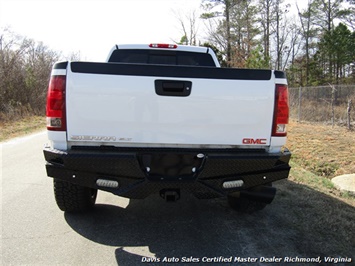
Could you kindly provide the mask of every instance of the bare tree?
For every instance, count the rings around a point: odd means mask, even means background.
[[[202,18],[206,19],[209,31],[209,41],[214,45],[224,52],[228,67],[246,67],[248,60],[250,64],[249,57],[256,55],[253,50],[257,48],[259,43],[257,36],[261,33],[257,26],[257,15],[258,11],[254,0],[231,0],[219,1],[205,0],[205,7],[207,12],[202,15]]]
[[[204,8],[207,11],[200,16],[204,19],[214,19],[223,16],[224,20],[218,22],[218,27],[217,31],[219,31],[219,35],[223,35],[225,49],[226,55],[226,59],[228,66],[232,60],[232,44],[231,21],[231,16],[232,8],[241,1],[235,0],[201,0],[205,3]],[[211,36],[217,41],[221,43],[221,38],[215,35]],[[217,8],[222,8],[222,10]]]
[[[305,44],[304,48],[305,52],[305,56],[306,62],[305,61],[306,71],[305,75],[306,77],[306,84],[303,84],[307,86],[308,86],[309,82],[309,74],[310,68],[309,70],[310,60],[310,49],[313,39],[316,37],[318,29],[314,26],[314,20],[316,11],[317,3],[316,4],[314,0],[308,0],[308,4],[305,10],[304,11],[300,11],[300,10],[297,4],[296,4],[298,11],[299,18],[301,27],[301,34],[304,40]]]
[[[261,26],[262,32],[262,37],[264,53],[264,57],[266,58],[270,58],[270,39],[272,34],[271,27],[272,21],[274,20],[274,16],[273,12],[275,0],[258,0],[260,9],[259,17],[260,15],[259,21]]]
[[[59,59],[59,54],[51,50],[42,43],[38,43],[33,40],[15,34],[8,29],[3,29],[0,33],[0,119],[15,119],[24,115],[37,114],[44,114],[46,93],[50,73],[53,63]]]
[[[175,12],[175,15],[179,23],[181,31],[182,31],[182,37],[178,43],[188,45],[197,45],[197,36],[199,28],[198,25],[198,17],[197,12],[198,11],[194,10],[186,14],[184,14],[179,11]]]

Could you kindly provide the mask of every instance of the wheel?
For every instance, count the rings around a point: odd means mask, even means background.
[[[54,179],[54,193],[56,202],[58,206],[62,211],[74,213],[83,212],[87,211],[93,208],[96,200],[97,194],[97,189],[94,189],[80,186],[67,182],[56,179]]]
[[[272,201],[274,197],[276,192],[271,183],[261,186],[245,191],[240,192],[235,195],[227,195],[228,202],[230,207],[237,211],[242,213],[246,213],[250,214],[263,209]],[[260,195],[266,196],[265,200],[260,200]],[[262,193],[266,190],[270,192],[266,194]],[[257,194],[257,198],[253,196]]]

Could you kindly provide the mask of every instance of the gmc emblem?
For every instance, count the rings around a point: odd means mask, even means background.
[[[248,138],[244,138],[242,141],[243,144],[255,145],[256,144],[262,145],[266,144],[267,140],[268,139],[258,139]]]

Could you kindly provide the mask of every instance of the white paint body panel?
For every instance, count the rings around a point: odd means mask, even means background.
[[[60,150],[67,150],[67,137],[66,132],[60,131],[53,131],[47,130],[48,139],[50,142],[50,147]]]
[[[270,146],[274,106],[275,80],[262,81],[244,80],[225,80],[129,76],[72,73],[68,67],[67,76],[66,104],[67,110],[67,137],[70,145],[78,144],[82,145],[149,146],[192,146],[196,145],[209,146],[249,146],[256,149],[256,145],[243,145],[243,138],[266,139],[265,147]],[[154,79],[175,80],[187,80],[192,82],[192,88],[191,95],[187,97],[176,97],[160,96],[155,93]]]

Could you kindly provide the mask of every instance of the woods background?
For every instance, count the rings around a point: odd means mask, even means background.
[[[301,9],[297,3],[292,7],[283,0],[202,0],[200,9],[182,14],[176,13],[176,25],[180,28],[182,37],[176,43],[182,44],[207,46],[214,49],[223,67],[280,69],[287,72],[290,91],[291,116],[296,119],[323,122],[346,124],[349,118],[354,122],[355,79],[355,0],[308,0],[307,5]],[[77,52],[65,57],[61,52],[52,50],[44,44],[23,36],[18,35],[6,27],[0,30],[0,122],[13,120],[32,115],[44,115],[48,80],[53,63],[59,60],[79,60],[81,55]]]

